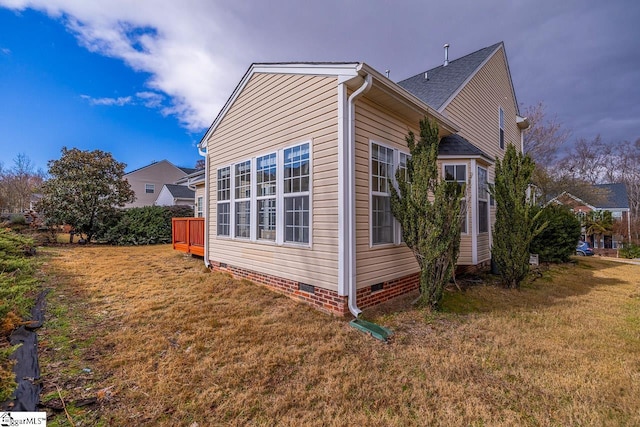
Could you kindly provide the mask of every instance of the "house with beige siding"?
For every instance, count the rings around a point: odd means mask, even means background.
[[[126,204],[124,208],[150,206],[154,205],[162,189],[165,184],[173,184],[180,179],[185,177],[195,171],[195,169],[189,168],[183,168],[176,166],[168,160],[161,160],[126,173],[124,177],[129,183],[132,189],[135,193],[135,198],[134,202]]]
[[[221,270],[265,285],[330,313],[358,315],[362,309],[419,288],[419,268],[411,251],[402,242],[400,226],[391,214],[388,181],[410,156],[405,138],[409,130],[418,133],[419,121],[426,116],[438,124],[440,139],[440,168],[443,178],[466,183],[466,219],[463,225],[462,248],[459,260],[460,267],[485,266],[490,260],[491,226],[496,210],[487,190],[493,179],[495,157],[501,158],[508,142],[521,149],[522,133],[528,122],[520,117],[503,44],[499,43],[396,83],[365,63],[280,63],[252,64],[198,145],[205,160],[205,263],[215,270]]]

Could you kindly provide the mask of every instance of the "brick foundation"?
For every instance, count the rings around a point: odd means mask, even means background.
[[[245,279],[265,286],[275,291],[283,294],[291,298],[307,304],[323,312],[343,317],[349,313],[347,296],[339,296],[337,292],[308,284],[250,270],[214,261],[209,261],[212,271],[226,272],[237,278]],[[364,308],[374,306],[413,291],[419,289],[419,272],[396,279],[358,289],[357,294],[357,304],[359,308]],[[374,287],[379,290],[372,290]]]

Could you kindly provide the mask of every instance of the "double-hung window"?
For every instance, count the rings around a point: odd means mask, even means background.
[[[394,243],[394,219],[391,212],[390,191],[389,187],[390,181],[393,177],[394,167],[394,150],[390,148],[371,142],[371,242],[373,245],[389,243]]]
[[[203,196],[198,196],[196,202],[196,217],[203,217]]]
[[[247,161],[236,164],[234,168],[234,177],[235,217],[235,228],[234,237],[241,238],[250,238],[251,224],[251,161]]]
[[[155,191],[155,184],[145,184],[145,193],[149,194],[153,194]]]
[[[217,236],[230,236],[230,204],[231,194],[230,167],[219,168],[217,172]]]
[[[500,108],[499,106],[499,145],[500,149],[504,149],[505,148],[504,139],[504,111],[501,106]]]
[[[284,238],[284,242],[297,243],[309,243],[310,231],[310,202],[309,198],[310,180],[310,147],[308,143],[285,149],[283,154],[284,214],[284,225],[285,229]]]
[[[466,169],[466,164],[444,164],[444,177],[445,181],[449,181],[456,182],[461,186],[465,186],[467,182]],[[466,197],[461,198],[461,233],[467,233],[467,216]]]
[[[277,177],[277,169],[276,154],[274,153],[256,158],[256,180],[257,218],[257,239],[275,241],[276,237],[276,199]]]
[[[481,233],[489,231],[489,220],[488,197],[489,194],[488,189],[488,182],[487,169],[478,166],[477,171],[478,175],[477,184],[478,210],[478,231]]]

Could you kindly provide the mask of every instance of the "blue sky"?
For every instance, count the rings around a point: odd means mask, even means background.
[[[137,72],[128,67],[120,60],[99,55],[79,46],[75,37],[59,22],[40,13],[28,10],[18,15],[6,9],[0,9],[0,19],[2,30],[0,61],[0,92],[2,99],[2,111],[0,115],[1,147],[0,161],[9,168],[17,154],[24,153],[39,167],[46,169],[47,160],[59,158],[61,146],[76,147],[85,150],[99,149],[111,152],[115,158],[126,163],[129,170],[166,158],[178,165],[192,167],[199,157],[195,145],[202,136],[198,130],[192,131],[185,129],[174,115],[163,116],[156,108],[148,108],[140,98],[120,106],[117,100],[147,91],[145,84],[149,73]]]
[[[380,71],[391,69],[391,80],[400,80],[442,63],[442,45],[449,42],[451,59],[504,40],[519,103],[526,106],[543,100],[550,115],[555,115],[572,133],[572,138],[592,138],[601,133],[605,141],[640,139],[640,3],[633,1],[541,0],[534,5],[503,0],[465,1],[381,0],[359,1],[326,0],[319,2],[216,0],[93,1],[85,0],[0,0],[0,162],[7,168],[21,152],[46,171],[47,161],[59,157],[61,146],[110,151],[131,170],[165,158],[179,166],[192,167],[199,158],[196,145],[251,62],[304,61],[364,61]]]

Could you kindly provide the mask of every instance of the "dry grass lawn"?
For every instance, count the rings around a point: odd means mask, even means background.
[[[518,292],[482,285],[445,294],[445,311],[437,314],[400,304],[365,314],[368,318],[396,331],[393,341],[383,344],[348,326],[348,319],[333,318],[256,285],[207,271],[200,260],[186,257],[167,246],[137,247],[94,247],[55,248],[45,268],[50,277],[49,320],[43,332],[41,350],[45,389],[44,400],[52,408],[63,398],[74,425],[142,425],[175,426],[255,425],[392,426],[431,425],[507,426],[520,425],[640,425],[640,266],[582,258],[574,265],[556,267]],[[64,411],[58,411],[49,425],[68,425]]]

